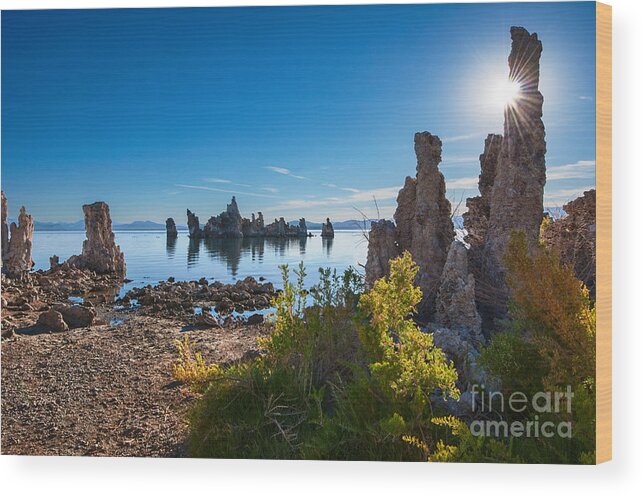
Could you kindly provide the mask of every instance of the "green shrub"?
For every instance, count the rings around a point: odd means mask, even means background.
[[[457,399],[459,393],[455,385],[457,374],[440,349],[433,345],[432,336],[422,332],[411,319],[422,293],[412,285],[417,271],[409,254],[391,262],[391,276],[378,282],[370,292],[359,297],[363,289],[361,278],[350,268],[341,277],[327,269],[320,271],[320,283],[311,290],[312,305],[307,306],[307,295],[303,287],[305,272],[302,265],[295,271],[296,283],[291,282],[288,267],[283,267],[284,290],[274,300],[276,316],[272,333],[260,342],[264,354],[253,361],[228,368],[211,380],[203,396],[194,407],[189,417],[191,454],[195,456],[377,460],[422,460],[421,452],[403,440],[404,436],[417,436],[433,447],[437,430],[430,422],[446,395]]]

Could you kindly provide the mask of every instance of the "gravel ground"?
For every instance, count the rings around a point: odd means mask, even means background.
[[[196,349],[210,362],[230,363],[256,351],[256,337],[267,332],[265,327],[239,324],[229,327],[183,331],[184,322],[167,318],[145,316],[134,313],[120,315],[102,315],[102,319],[108,323],[116,317],[124,322],[119,325],[101,325],[54,334],[36,332],[30,335],[18,334],[2,341],[2,391],[1,454],[49,455],[179,457],[186,455],[184,414],[194,397],[172,379],[171,366],[176,357],[175,339],[180,339],[187,332]]]

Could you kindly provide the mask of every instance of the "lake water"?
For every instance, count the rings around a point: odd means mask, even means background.
[[[168,242],[164,231],[116,231],[116,240],[124,253],[127,267],[126,278],[133,280],[121,289],[121,295],[130,288],[151,284],[173,277],[177,280],[197,280],[205,276],[209,281],[218,280],[227,284],[251,275],[256,278],[263,276],[277,287],[282,287],[279,265],[287,264],[293,269],[302,259],[307,270],[306,287],[318,282],[318,267],[330,267],[342,271],[351,265],[363,274],[360,264],[366,264],[367,244],[361,231],[336,231],[334,239],[321,239],[319,231],[311,231],[315,236],[311,238],[297,239],[270,239],[206,240],[194,241],[189,239],[186,232],[179,232],[178,239]],[[34,232],[33,245],[33,257],[36,269],[49,269],[49,256],[57,254],[62,262],[72,255],[81,253],[85,232]]]

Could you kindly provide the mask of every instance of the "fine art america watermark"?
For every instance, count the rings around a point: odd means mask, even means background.
[[[571,439],[572,435],[572,423],[569,419],[572,409],[572,400],[574,396],[572,387],[568,385],[565,391],[541,391],[530,395],[517,391],[507,394],[497,391],[486,391],[484,385],[473,385],[471,389],[471,404],[472,410],[478,413],[525,414],[526,420],[473,420],[470,425],[470,430],[473,435],[479,437],[540,437],[551,438],[555,436]],[[567,419],[558,422],[551,420],[553,414],[559,414]],[[546,415],[546,420],[540,417]]]

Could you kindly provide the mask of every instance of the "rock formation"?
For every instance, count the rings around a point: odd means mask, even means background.
[[[7,200],[3,190],[1,193],[1,251],[2,260],[4,260],[6,251],[8,247],[9,238],[7,220],[8,213],[8,209]]]
[[[202,236],[202,232],[199,221],[198,217],[187,208],[187,221],[189,234],[189,238],[196,239],[200,239]]]
[[[408,250],[419,268],[417,283],[423,292],[423,298],[418,308],[418,312],[422,318],[431,318],[435,309],[435,296],[449,249],[455,235],[451,215],[451,204],[446,198],[446,187],[444,177],[438,168],[441,158],[441,142],[439,138],[427,132],[415,134],[415,151],[417,159],[417,175],[415,179],[407,177],[404,186],[398,195],[398,205],[394,216],[397,227],[397,237],[398,245],[401,250]]]
[[[166,232],[167,238],[176,238],[178,237],[178,233],[177,228],[175,222],[173,218],[168,218],[166,221]]]
[[[368,239],[368,249],[367,260],[365,268],[365,282],[368,287],[372,287],[375,281],[389,274],[389,261],[394,258],[400,255],[400,250],[397,244],[397,236],[395,224],[388,220],[380,220],[372,223]]]
[[[467,231],[465,240],[470,246],[468,257],[470,270],[475,279],[477,308],[488,328],[495,317],[501,317],[505,314],[508,291],[505,280],[503,259],[511,233],[515,230],[524,231],[531,249],[538,241],[543,210],[543,196],[545,181],[545,133],[542,118],[543,98],[538,89],[539,81],[539,63],[542,46],[536,34],[530,34],[523,28],[511,27],[512,46],[509,58],[509,78],[520,85],[520,94],[505,107],[504,136],[490,134],[485,141],[484,151],[480,156],[479,196],[467,199],[468,212],[463,215],[464,226]]]
[[[209,238],[243,238],[242,220],[235,197],[233,196],[230,204],[228,204],[226,210],[219,215],[210,218],[204,227],[203,232],[203,236]]]
[[[300,218],[298,227],[298,231],[297,233],[299,237],[306,237],[308,236],[308,232],[306,223],[305,218]]]
[[[418,313],[423,321],[432,318],[435,311],[435,299],[443,269],[452,242],[455,236],[451,215],[451,204],[446,198],[446,187],[444,177],[438,168],[441,158],[441,140],[427,131],[415,134],[415,151],[417,159],[416,178],[407,177],[404,185],[397,196],[397,208],[394,215],[396,227],[389,221],[380,221],[372,224],[369,236],[369,249],[366,267],[366,284],[370,285],[379,278],[388,273],[388,260],[404,251],[408,251],[419,268],[416,282],[423,292],[423,298],[418,307]]]
[[[284,238],[293,237],[304,237],[308,236],[307,226],[304,218],[300,218],[298,226],[292,226],[286,222],[284,218],[280,217],[279,219],[275,219],[273,223],[267,225],[263,232],[263,236],[268,237]]]
[[[283,217],[276,219],[272,223],[265,226],[263,212],[258,212],[257,216],[253,213],[250,219],[242,217],[235,197],[233,196],[225,211],[218,215],[210,218],[202,230],[199,226],[199,219],[188,209],[188,226],[191,239],[214,239],[227,238],[234,239],[260,237],[274,237],[278,238],[295,237],[304,237],[309,236],[305,219],[301,218],[297,226],[290,226]]]
[[[563,208],[567,215],[562,218],[545,223],[542,232],[542,239],[545,245],[559,253],[562,262],[572,268],[577,276],[587,287],[590,293],[590,297],[595,301],[596,280],[596,190],[585,191],[582,196],[566,204]]]
[[[511,52],[509,56],[509,79],[520,84],[520,95],[505,107],[504,134],[489,200],[489,221],[483,250],[485,262],[482,286],[484,286],[482,305],[488,316],[499,316],[505,314],[508,291],[504,279],[505,273],[503,259],[512,231],[524,231],[528,245],[532,249],[538,242],[543,212],[543,194],[545,186],[545,127],[542,120],[543,97],[538,89],[540,74],[540,55],[542,51],[542,44],[535,33],[531,34],[524,28],[511,27]]]
[[[473,275],[469,273],[467,248],[459,241],[453,241],[448,253],[447,260],[444,266],[436,299],[436,308],[435,321],[440,324],[450,329],[458,331],[462,334],[467,334],[469,342],[478,343],[482,342],[481,325],[481,318],[477,311],[475,297],[475,281]]]
[[[115,241],[109,207],[105,202],[96,202],[95,203],[83,206],[86,234],[86,240],[84,241],[81,255],[72,256],[66,263],[71,266],[81,269],[88,269],[100,274],[114,273],[124,276],[126,269],[124,255]]]
[[[264,219],[262,212],[258,212],[257,217],[253,212],[251,215],[251,219],[242,219],[242,231],[244,237],[258,237],[263,236],[265,232]]]
[[[32,258],[32,243],[34,227],[32,216],[27,214],[24,205],[19,212],[18,223],[11,223],[9,231],[10,235],[3,254],[3,263],[2,270],[8,275],[12,277],[21,277],[31,270],[34,264]],[[4,197],[4,209],[3,218],[6,214],[6,200]]]
[[[284,218],[282,217],[278,219],[275,219],[273,222],[267,225],[265,229],[265,236],[274,237],[286,237],[286,231],[287,225]]]
[[[58,256],[54,254],[50,258],[50,270],[54,270],[58,268],[60,265],[60,261]]]
[[[483,246],[485,242],[489,219],[490,205],[490,198],[493,187],[497,165],[503,138],[501,135],[493,134],[489,134],[485,141],[483,153],[479,157],[481,172],[478,185],[480,196],[466,199],[466,205],[468,209],[463,215],[463,223],[467,233],[465,240],[470,246],[473,251],[479,251],[478,248]]]
[[[334,238],[334,229],[332,223],[331,223],[329,218],[327,218],[325,223],[322,224],[321,233],[321,237],[324,238]]]

